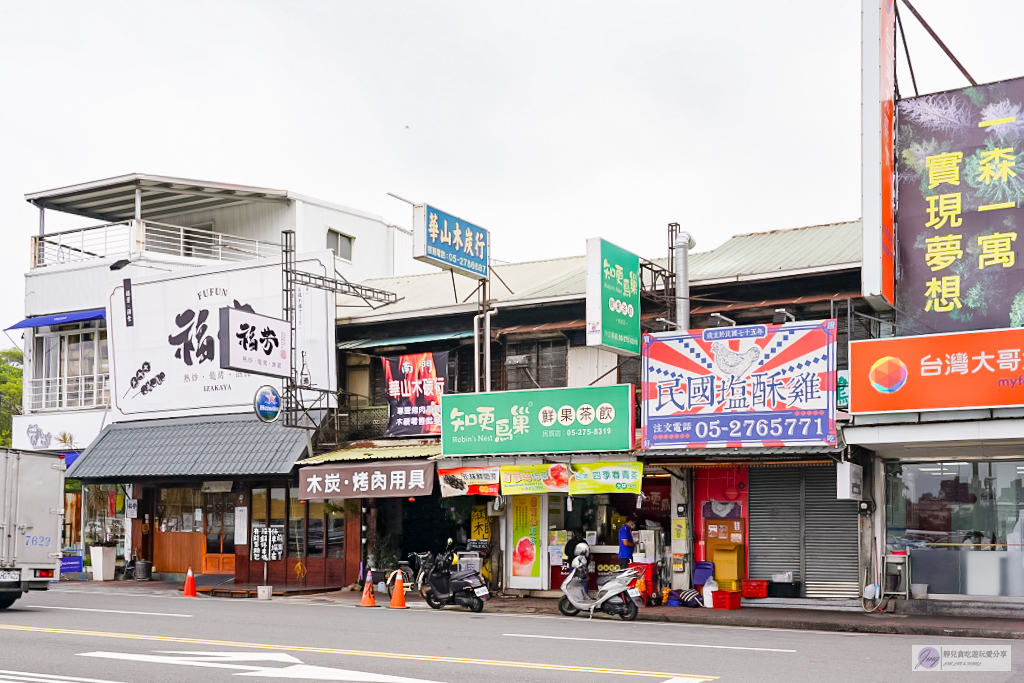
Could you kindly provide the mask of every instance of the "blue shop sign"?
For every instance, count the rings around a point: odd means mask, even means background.
[[[266,385],[261,387],[256,393],[254,400],[254,410],[259,419],[265,422],[273,422],[280,416],[281,408],[281,398],[279,392],[272,386]]]
[[[457,271],[469,277],[480,279],[489,278],[489,257],[490,237],[488,231],[469,222],[439,210],[429,205],[416,206],[416,258],[440,267]]]

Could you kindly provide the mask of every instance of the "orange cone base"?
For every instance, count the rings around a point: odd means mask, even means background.
[[[360,604],[360,607],[377,607],[373,588],[372,581],[368,579],[365,583],[364,589]]]
[[[398,572],[393,589],[389,608],[394,609],[408,609],[405,600],[404,584],[401,572]]]

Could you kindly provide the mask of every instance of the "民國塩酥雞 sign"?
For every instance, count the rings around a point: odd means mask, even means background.
[[[792,445],[835,445],[836,320],[831,319],[820,321],[716,328],[645,335],[642,364],[642,436],[644,448],[777,447]]]
[[[1024,405],[1024,378],[1022,374],[1021,351],[1024,347],[1024,329],[1002,329],[858,341],[850,343],[850,413],[867,413],[1008,407]]]
[[[358,498],[412,497],[432,494],[434,484],[434,463],[422,461],[386,462],[310,466],[299,469],[299,498],[307,500]]]
[[[1024,148],[1024,78],[899,100],[897,158],[898,166],[897,247],[899,277],[896,286],[897,334],[904,335],[1024,326],[1024,277],[1016,257],[1023,240],[1017,225],[1024,225],[1024,159],[1020,156]]]
[[[489,258],[490,236],[487,230],[429,205],[417,205],[414,209],[414,258],[445,269],[450,269],[473,279],[487,279],[489,275]]]
[[[544,389],[445,395],[442,399],[442,452],[446,455],[478,455],[618,451],[632,450],[634,440],[634,396],[632,384],[593,387]]]
[[[597,346],[617,353],[636,355],[640,353],[640,321],[641,315],[639,257],[600,238],[592,238],[587,241],[586,302],[586,346]]]

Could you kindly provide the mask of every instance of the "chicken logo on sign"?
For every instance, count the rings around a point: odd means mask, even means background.
[[[747,371],[761,356],[761,348],[755,345],[741,353],[729,349],[725,342],[714,342],[711,346],[711,352],[715,359],[715,364],[723,374],[739,377],[744,375]]]

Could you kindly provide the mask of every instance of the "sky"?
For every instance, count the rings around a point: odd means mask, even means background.
[[[579,1],[210,1],[56,1],[0,5],[0,220],[5,248],[0,251],[0,328],[23,318],[24,277],[39,213],[23,200],[26,193],[135,172],[285,189],[353,207],[411,228],[411,209],[386,193],[437,206],[491,230],[493,259],[511,261],[584,254],[586,238],[600,236],[651,259],[666,255],[666,224],[676,221],[695,236],[698,252],[715,247],[736,234],[855,220],[860,217],[860,2],[856,0],[736,0],[726,3],[686,0],[633,2]],[[1016,0],[913,0],[915,5],[979,83],[1024,75],[1024,56],[1005,27],[1024,24],[1024,3]],[[963,87],[967,82],[906,10],[902,11],[920,93]],[[47,213],[50,231],[91,223],[87,220]],[[897,72],[902,95],[913,94],[901,49]]]

